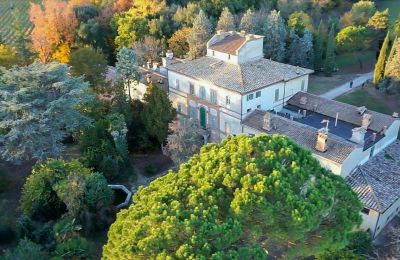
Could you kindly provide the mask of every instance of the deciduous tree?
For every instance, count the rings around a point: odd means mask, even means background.
[[[204,139],[203,135],[204,131],[200,126],[198,121],[190,118],[189,119],[183,118],[183,119],[174,121],[170,124],[169,128],[172,133],[168,136],[166,148],[169,154],[172,159],[176,164],[180,164],[187,161],[192,155],[200,151],[201,146],[204,144]]]
[[[321,167],[318,161],[312,157],[311,153],[303,149],[285,137],[276,135],[263,135],[252,137],[242,135],[225,139],[219,144],[210,144],[205,146],[176,172],[172,172],[152,182],[149,186],[138,191],[130,208],[120,213],[109,231],[107,244],[103,247],[103,259],[121,258],[128,259],[140,258],[215,259],[266,259],[268,252],[279,252],[276,258],[293,259],[322,254],[328,250],[338,250],[346,246],[351,231],[361,223],[360,211],[362,207],[356,195],[342,178]]]
[[[89,125],[91,120],[79,109],[92,100],[93,96],[89,91],[87,82],[80,78],[70,76],[68,67],[59,63],[39,64],[35,63],[24,67],[15,67],[8,70],[2,69],[0,73],[0,129],[6,129],[4,146],[0,147],[1,156],[10,161],[15,161],[34,158],[41,159],[51,156],[59,156],[64,146],[62,142],[65,138]]]
[[[364,50],[369,49],[371,46],[372,36],[371,32],[367,27],[361,26],[349,26],[344,28],[337,34],[336,38],[336,42],[338,51],[344,52],[348,52]]]
[[[187,27],[183,27],[175,32],[172,36],[168,41],[168,45],[176,57],[178,57],[182,58],[188,53],[189,49],[188,38],[191,33],[191,28]]]
[[[393,41],[392,49],[387,62],[386,65],[385,76],[398,83],[400,83],[400,42],[399,38],[396,38],[394,42]]]
[[[136,42],[133,44],[132,48],[135,52],[137,56],[139,64],[142,65],[146,64],[148,62],[155,62],[159,61],[160,57],[161,49],[161,41],[151,36],[145,36],[144,40]]]
[[[288,23],[287,21],[289,29],[292,28],[296,31],[294,32],[301,37],[303,34],[305,29],[307,29],[312,32],[314,30],[313,26],[311,22],[311,19],[309,15],[302,11],[298,11],[293,13],[289,16]]]
[[[116,67],[117,77],[120,78],[123,82],[125,87],[129,86],[130,84],[136,80],[140,80],[140,75],[138,65],[138,60],[136,54],[132,49],[127,48],[123,48],[118,52],[117,57]],[[131,93],[129,93],[129,97],[131,97]],[[129,89],[130,92],[130,86],[128,89]]]
[[[387,9],[383,10],[385,11],[379,12],[381,11],[376,11],[374,15],[368,20],[367,26],[372,28],[375,30],[380,31],[384,31],[388,28],[389,24],[389,10]]]

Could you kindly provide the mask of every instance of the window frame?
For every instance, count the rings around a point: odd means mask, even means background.
[[[275,92],[274,101],[277,102],[279,101],[279,98],[280,92],[278,87],[276,90],[275,88]]]
[[[199,97],[202,99],[206,99],[207,97],[206,90],[204,86],[200,86],[199,93]]]
[[[255,97],[256,98],[262,97],[261,96],[261,91],[257,91]]]
[[[253,100],[254,98],[254,93],[251,93],[247,95],[247,101]]]
[[[217,104],[218,102],[217,95],[217,91],[214,89],[210,89],[210,102],[214,104]]]

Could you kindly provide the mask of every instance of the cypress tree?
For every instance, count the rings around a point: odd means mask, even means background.
[[[323,37],[322,26],[323,24],[321,19],[315,36],[314,55],[314,70],[318,72],[319,71],[320,71],[323,66]]]
[[[400,82],[400,41],[397,37],[394,42],[392,47],[391,54],[392,56],[388,60],[386,66],[385,76],[398,83]]]
[[[240,23],[239,29],[248,33],[254,33],[255,31],[255,25],[256,21],[254,12],[250,9],[249,8],[243,16]]]
[[[324,66],[325,74],[328,76],[332,76],[333,70],[334,72],[335,62],[335,26],[336,25],[332,24],[329,32],[327,45],[325,63],[324,61]]]
[[[398,37],[397,34],[394,40],[392,45],[391,50],[387,59],[387,60],[386,64],[390,63],[393,59],[395,54],[396,44],[397,41],[398,43]],[[384,75],[386,77],[388,73],[388,68],[386,65]]]
[[[190,35],[188,36],[189,52],[189,58],[194,59],[201,56],[205,55],[206,49],[206,42],[210,39],[211,35],[211,23],[202,9],[199,13],[193,22],[193,26]]]
[[[384,75],[385,69],[385,64],[386,54],[388,46],[389,38],[389,32],[388,32],[382,45],[377,62],[376,61],[374,72],[373,82],[376,86],[378,84]]]
[[[216,30],[231,31],[235,31],[236,29],[236,28],[233,15],[232,14],[227,7],[224,7],[221,13],[217,26]]]

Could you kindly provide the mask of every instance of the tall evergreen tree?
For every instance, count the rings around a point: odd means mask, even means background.
[[[387,50],[389,42],[389,32],[388,32],[382,45],[377,62],[376,61],[374,72],[373,83],[377,85],[380,81],[384,75],[385,69],[385,63]]]
[[[245,31],[247,33],[255,33],[256,18],[254,12],[251,10],[253,9],[248,9],[244,15],[243,16],[241,20],[239,28],[241,31]]]
[[[140,76],[138,68],[138,59],[134,50],[125,47],[121,49],[120,50],[117,55],[116,70],[118,78],[120,78],[123,82],[125,87],[127,87],[128,87],[129,92],[129,98],[131,98],[131,94],[130,92],[131,88],[129,87],[132,82],[136,80],[140,79]]]
[[[387,61],[386,67],[385,76],[389,78],[393,81],[399,83],[400,83],[400,39],[396,38],[396,39],[393,44],[391,52],[392,57]]]
[[[326,55],[324,63],[324,69],[325,73],[327,76],[331,76],[334,71],[335,65],[335,24],[332,24],[330,29],[329,32],[327,44]]]
[[[314,70],[318,72],[319,71],[320,71],[323,66],[323,34],[322,27],[323,23],[321,19],[315,36],[314,53]]]
[[[286,26],[283,19],[278,11],[274,10],[273,9],[267,17],[263,30],[266,37],[264,39],[264,53],[267,58],[270,58],[276,61],[283,61],[285,57],[286,42],[286,34],[287,36]]]
[[[176,116],[176,112],[171,103],[165,91],[159,87],[153,84],[150,84],[147,89],[143,99],[144,105],[141,117],[148,135],[156,140],[159,144],[163,144],[167,137],[169,130],[169,125]]]
[[[290,36],[291,42],[289,46],[289,63],[292,65],[309,68],[313,68],[313,60],[314,56],[313,49],[313,38],[311,32],[306,28],[303,33],[303,37],[298,36],[294,29],[291,29]]]
[[[224,7],[219,18],[216,30],[231,31],[235,31],[236,29],[234,18],[232,14],[227,7]]]
[[[21,19],[22,15],[19,9],[15,7],[15,9],[12,13],[13,18],[12,27],[14,31],[15,39],[13,46],[17,55],[17,59],[19,64],[26,65],[28,65],[31,61],[33,54],[29,49],[27,46],[31,41],[28,37],[27,38],[25,32],[25,28],[22,24],[22,23]]]
[[[388,56],[386,64],[390,63],[394,57],[396,49],[395,43],[398,42],[398,36],[396,35],[392,45],[391,50]],[[384,76],[386,77],[388,73],[388,70],[386,65],[385,70]]]
[[[199,14],[198,14],[193,23],[192,29],[188,38],[189,50],[188,54],[189,58],[194,59],[205,55],[206,49],[206,45],[207,41],[211,38],[212,26],[209,20],[203,10],[200,10]]]

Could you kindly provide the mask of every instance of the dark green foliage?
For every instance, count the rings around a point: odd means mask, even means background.
[[[323,70],[323,51],[324,41],[324,37],[322,29],[322,24],[323,26],[322,20],[319,24],[317,31],[315,35],[314,42],[314,70],[317,72],[321,71],[322,68]]]
[[[91,46],[87,47],[80,48],[72,52],[69,62],[69,64],[71,67],[71,74],[75,76],[84,76],[86,80],[90,82],[92,87],[97,90],[100,85],[104,83],[105,74],[108,67],[106,58],[101,51],[95,49]]]
[[[186,163],[181,165],[178,172],[171,172],[157,179],[137,192],[129,209],[121,212],[109,231],[107,244],[103,247],[103,259],[169,258],[186,259],[265,259],[267,252],[280,251],[278,259],[293,259],[322,254],[328,250],[338,250],[346,246],[350,232],[361,223],[360,211],[362,206],[357,197],[342,177],[335,175],[320,166],[319,162],[313,158],[310,152],[303,149],[285,137],[276,135],[262,135],[254,137],[241,135],[223,140],[221,144],[210,144],[205,146]]]
[[[157,168],[154,165],[150,164],[146,164],[144,167],[144,169],[145,173],[149,175],[153,175],[157,172]]]
[[[94,125],[85,130],[80,138],[80,149],[83,155],[83,160],[88,166],[92,167],[96,170],[102,172],[107,179],[111,180],[115,178],[126,171],[131,171],[128,155],[128,147],[125,138],[127,129],[120,129],[113,132],[120,133],[120,131],[125,131],[122,137],[114,137],[111,135],[113,126],[117,126],[119,124],[123,124],[122,128],[126,127],[125,126],[124,116],[118,114],[111,114],[107,118],[96,121]],[[114,115],[118,116],[113,119]],[[112,160],[112,163],[108,163]]]
[[[27,239],[22,239],[15,248],[10,249],[6,250],[2,259],[7,260],[14,260],[18,259],[25,260],[43,260],[50,259],[50,258],[46,252],[45,252],[41,246]]]
[[[62,243],[78,235],[78,233],[77,233],[81,228],[80,226],[76,224],[76,219],[71,217],[63,217],[54,225],[53,229],[55,237],[58,243]]]
[[[73,12],[74,10],[75,15],[79,22],[86,22],[90,19],[92,19],[98,16],[99,14],[99,10],[96,6],[88,4],[83,4],[85,5],[78,5],[73,7]]]
[[[8,213],[7,201],[5,200],[0,200],[0,245],[3,244],[7,244],[12,242],[15,236],[13,228],[13,220]]]
[[[168,126],[171,121],[176,117],[176,111],[172,106],[171,102],[168,97],[166,92],[159,87],[153,84],[150,84],[146,91],[143,99],[144,103],[143,110],[141,116],[142,120],[148,135],[156,140],[159,144],[163,144],[168,134]]]
[[[335,64],[336,66],[335,59],[335,24],[333,23],[330,28],[327,42],[327,46],[324,64],[324,71],[327,76],[331,76],[332,74],[335,70]]]
[[[9,183],[10,183],[10,179],[6,172],[6,168],[1,164],[0,165],[0,193],[4,192],[7,188]]]
[[[46,219],[60,217],[62,213],[67,213],[70,217],[75,217],[81,220],[88,214],[109,206],[112,201],[112,192],[104,178],[101,174],[95,173],[77,161],[66,162],[62,160],[53,160],[53,159],[35,167],[25,183],[22,191],[21,204],[22,209],[25,214],[32,217],[42,217]]]
[[[90,260],[88,259],[93,259],[91,251],[91,246],[89,242],[84,238],[80,237],[75,237],[58,244],[54,253],[55,256],[54,259],[68,259],[74,260],[85,259]]]

